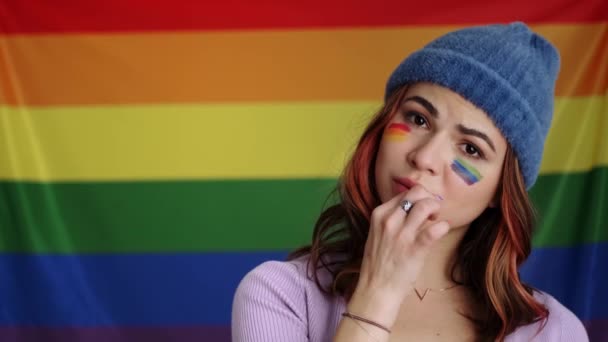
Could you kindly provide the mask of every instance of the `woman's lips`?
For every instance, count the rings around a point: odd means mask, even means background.
[[[407,191],[418,184],[414,181],[409,178],[405,177],[401,178],[397,177],[392,179],[392,184],[394,195]]]
[[[408,191],[410,188],[401,183],[398,182],[394,180],[392,184],[393,192],[395,195],[400,193]]]
[[[409,179],[405,179],[405,181],[401,180],[393,179],[392,184],[393,195],[395,195],[408,191],[414,186],[418,183],[412,181]],[[443,197],[438,194],[433,194],[438,200],[443,201]],[[412,185],[410,186],[407,185]]]

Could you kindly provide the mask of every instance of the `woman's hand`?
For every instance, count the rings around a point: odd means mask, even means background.
[[[440,208],[440,202],[436,197],[421,186],[417,185],[408,191],[400,194],[374,209],[371,216],[369,236],[366,243],[359,280],[348,308],[350,312],[364,316],[390,326],[394,323],[402,300],[413,291],[413,285],[421,270],[428,252],[435,242],[444,236],[450,230],[447,221],[437,221],[437,215]],[[401,206],[404,200],[408,200],[414,204],[407,214]]]

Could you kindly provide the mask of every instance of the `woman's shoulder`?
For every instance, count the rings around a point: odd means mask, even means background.
[[[271,281],[272,283],[285,289],[292,288],[295,290],[309,288],[314,289],[318,287],[311,271],[314,267],[311,268],[309,264],[310,260],[310,255],[305,255],[297,258],[285,261],[270,260],[262,263],[246,274],[241,283],[248,282]],[[326,288],[332,282],[332,276],[329,271],[324,268],[316,268],[317,277],[322,287]]]
[[[291,306],[295,309],[300,306],[296,303],[299,299],[303,298],[306,280],[305,280],[302,261],[282,261],[270,260],[262,263],[247,273],[240,282],[237,288],[235,296],[235,302],[246,298],[258,301],[280,301]]]
[[[331,274],[326,269],[322,268],[317,269],[317,279],[313,276],[309,263],[310,257],[306,255],[291,260],[283,261],[272,260],[264,262],[247,273],[241,281],[237,289],[236,296],[255,296],[260,299],[280,301],[284,303],[289,303],[295,306],[302,307],[308,304],[314,304],[322,307],[334,304],[341,299],[328,294],[320,288],[329,288],[333,278]],[[321,286],[317,285],[317,280]]]
[[[550,294],[540,291],[535,291],[535,298],[544,304],[549,312],[549,316],[547,325],[551,324],[551,326],[560,331],[560,341],[588,341],[586,330],[580,319],[569,309]]]
[[[274,260],[265,261],[247,273],[242,280],[240,285],[251,283],[266,283],[270,282],[274,285],[288,291],[301,291],[311,280],[307,273],[308,261],[308,257],[301,257],[296,259],[284,261]]]
[[[245,275],[239,284],[233,299],[232,316],[233,341],[268,341],[272,340],[307,341],[324,341],[330,339],[328,333],[335,330],[344,304],[340,298],[325,293],[319,289],[314,279],[308,271],[308,257],[302,257],[287,261],[267,261],[259,265]],[[323,282],[331,279],[330,275],[319,271],[319,280]]]
[[[538,322],[518,328],[507,341],[511,342],[522,341],[543,341],[584,342],[589,340],[584,326],[578,317],[569,309],[551,295],[543,291],[535,290],[534,295],[535,299],[546,307],[549,312],[549,316],[545,322]]]

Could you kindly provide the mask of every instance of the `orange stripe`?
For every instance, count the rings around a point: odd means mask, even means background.
[[[559,49],[561,56],[561,68],[556,90],[557,96],[573,96],[604,95],[608,89],[608,23],[585,26],[577,25],[574,30],[567,32],[546,32],[548,37]]]
[[[84,35],[30,35],[0,36],[0,103],[32,105],[64,105],[246,101],[373,100],[381,99],[386,78],[402,58],[432,39],[456,27],[431,26],[409,28],[294,31]],[[608,87],[608,61],[608,22],[598,24],[538,25],[533,28],[555,43],[562,53],[562,70],[557,89],[557,96],[577,96],[603,94]]]
[[[391,141],[405,141],[407,137],[406,135],[400,134],[388,134],[384,137],[388,140]]]
[[[402,136],[408,135],[408,132],[404,131],[400,129],[388,129],[387,132],[387,134],[394,135],[404,135]]]

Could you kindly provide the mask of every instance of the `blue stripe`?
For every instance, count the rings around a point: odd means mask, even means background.
[[[588,244],[575,247],[536,248],[521,269],[521,279],[542,290],[548,292],[575,313],[582,320],[608,319],[608,243],[602,243]]]
[[[176,324],[229,325],[232,299],[237,285],[247,272],[265,260],[284,260],[287,253],[281,252],[260,253],[153,254],[135,255],[81,255],[77,256],[45,255],[0,255],[0,325],[66,325],[87,326],[110,325],[169,325]],[[608,318],[608,296],[605,291],[608,287],[608,273],[605,266],[608,262],[608,242],[571,248],[537,248],[522,269],[522,277],[533,285],[553,295],[583,320]]]
[[[116,255],[45,256],[7,255],[0,256],[0,325],[18,324],[39,325],[73,325],[82,326],[105,325],[155,325],[188,324],[221,325],[229,324],[232,298],[238,283],[247,272],[267,259],[284,260],[287,253],[241,253]]]
[[[465,181],[469,184],[472,184],[478,181],[477,177],[469,170],[466,167],[456,160],[455,160],[452,165],[452,169],[458,173],[466,179]]]

